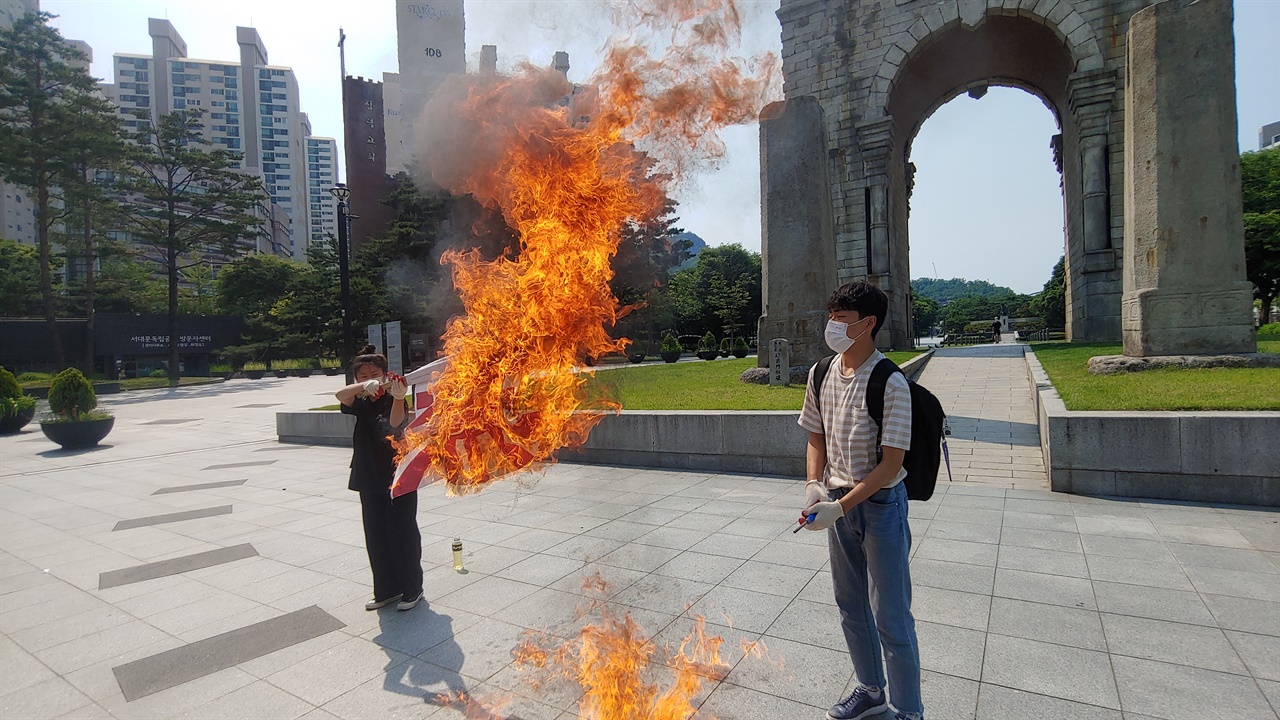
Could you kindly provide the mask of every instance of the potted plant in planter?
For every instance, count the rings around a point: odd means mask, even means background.
[[[34,418],[36,402],[34,398],[25,394],[22,390],[13,374],[0,365],[0,435],[16,433]]]
[[[731,346],[729,338],[723,338],[720,343],[719,352],[721,358],[729,358]]]
[[[114,424],[114,417],[104,412],[94,412],[97,402],[92,383],[76,368],[69,368],[56,375],[49,392],[49,403],[54,416],[40,422],[41,429],[48,438],[66,449],[93,447],[108,435]]]
[[[660,349],[660,355],[664,362],[669,363],[674,363],[678,361],[682,354],[683,350],[678,339],[673,334],[668,332],[662,338]]]
[[[708,331],[699,341],[697,349],[697,357],[704,360],[714,360],[719,354],[717,347],[717,343],[713,334]]]
[[[627,356],[629,361],[634,364],[638,364],[644,361],[648,351],[647,341],[639,341],[631,344],[628,349]]]
[[[262,379],[267,369],[267,365],[259,361],[247,361],[242,367],[242,371],[247,378],[255,380]]]
[[[740,359],[747,357],[749,353],[749,347],[746,342],[742,337],[738,337],[733,341],[731,352],[734,357]]]
[[[319,363],[315,358],[302,358],[294,361],[296,364],[296,375],[303,378],[311,376],[318,367]]]
[[[270,368],[277,378],[288,378],[296,368],[296,361],[280,359],[278,360],[272,360],[270,364]]]
[[[319,366],[326,376],[335,376],[343,373],[341,362],[336,358],[321,358],[319,361]]]
[[[210,365],[210,375],[216,377],[221,377],[225,380],[229,380],[234,373],[232,365],[228,363],[215,363]]]

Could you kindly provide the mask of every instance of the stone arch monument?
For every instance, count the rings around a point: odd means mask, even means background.
[[[765,314],[758,329],[761,348],[773,337],[787,337],[796,363],[811,362],[825,352],[821,337],[825,297],[837,283],[866,278],[890,295],[890,315],[877,343],[885,347],[910,347],[913,342],[907,219],[912,186],[911,143],[924,121],[943,104],[964,92],[978,98],[992,85],[1019,87],[1039,97],[1054,114],[1060,129],[1045,151],[1061,172],[1067,273],[1067,331],[1071,340],[1124,340],[1132,354],[1252,351],[1251,292],[1244,275],[1230,0],[978,0],[782,0],[780,10],[786,100],[767,107],[761,117],[762,234]]]

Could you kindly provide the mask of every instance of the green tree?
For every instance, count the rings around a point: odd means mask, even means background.
[[[153,276],[148,259],[116,243],[102,245],[95,285],[95,308],[97,312],[122,313],[163,314],[166,308],[166,284]]]
[[[1254,296],[1260,303],[1261,324],[1271,323],[1271,307],[1280,291],[1280,149],[1270,149],[1257,152],[1244,153],[1241,158],[1246,265],[1246,275],[1254,287]]]
[[[672,271],[688,258],[689,241],[677,238],[684,232],[676,224],[679,218],[675,216],[676,203],[668,198],[660,211],[639,220],[627,222],[622,229],[617,253],[612,262],[614,276],[610,283],[611,290],[625,313],[618,330],[621,334],[633,337],[643,336],[647,341],[657,342],[657,329],[674,322],[666,290]]]
[[[1055,264],[1051,274],[1051,278],[1046,282],[1041,293],[1031,300],[1031,311],[1043,320],[1047,328],[1055,329],[1064,328],[1066,324],[1065,283],[1065,256]]]
[[[0,268],[4,269],[0,274],[0,317],[32,316],[40,313],[41,309],[39,294],[41,269],[38,252],[36,248],[6,239],[0,239]]]
[[[0,30],[0,173],[7,181],[33,190],[35,197],[36,228],[40,267],[40,289],[45,319],[49,327],[56,363],[65,366],[66,358],[56,326],[56,301],[53,289],[53,263],[50,233],[58,220],[77,209],[76,197],[67,197],[62,189],[76,183],[76,161],[84,158],[87,137],[110,129],[106,116],[114,113],[109,103],[97,93],[96,83],[85,68],[86,55],[67,43],[58,31],[47,23],[54,16],[47,13],[31,13],[17,20],[11,28]]]
[[[236,170],[237,158],[225,150],[211,149],[202,143],[202,110],[167,113],[154,125],[140,117],[140,130],[135,136],[125,187],[135,202],[127,226],[134,240],[149,246],[161,259],[168,286],[169,383],[176,386],[179,376],[179,279],[181,271],[207,261],[209,255],[233,256],[239,253],[245,240],[256,236],[261,221],[252,213],[265,194],[257,177]]]
[[[917,295],[913,296],[913,319],[916,335],[928,332],[938,321],[941,311],[941,305],[936,301],[926,296]]]
[[[756,327],[761,313],[762,276],[760,254],[746,251],[738,243],[704,249],[698,256],[695,266],[676,272],[671,278],[670,287],[681,331],[687,334],[720,333],[737,333]]]
[[[270,358],[282,349],[284,336],[287,330],[280,322],[274,311],[291,292],[304,268],[297,263],[271,255],[253,254],[241,257],[222,268],[216,279],[216,307],[221,313],[242,318],[245,322],[247,330],[242,339],[245,343],[228,349],[231,355],[256,359]]]
[[[928,297],[940,303],[946,303],[959,298],[973,295],[987,297],[1002,297],[1015,294],[1012,289],[981,280],[968,280],[957,278],[947,280],[930,278],[919,278],[911,281],[911,284],[915,297]]]

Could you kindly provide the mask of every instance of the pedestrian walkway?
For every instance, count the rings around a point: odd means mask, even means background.
[[[363,610],[370,586],[356,495],[345,489],[349,450],[273,443],[273,412],[327,404],[337,378],[235,381],[224,386],[103,398],[118,419],[106,448],[63,454],[35,430],[0,439],[0,718],[387,718],[569,720],[577,717],[579,693],[567,687],[526,685],[510,653],[527,629],[570,639],[582,624],[583,577],[597,571],[613,585],[609,601],[662,645],[679,642],[698,614],[723,638],[727,670],[697,696],[707,713],[723,720],[820,719],[853,679],[833,600],[824,534],[792,530],[803,491],[797,479],[559,464],[543,475],[507,480],[469,498],[447,498],[434,486],[419,492],[427,602],[408,612]],[[933,501],[911,504],[913,602],[921,648],[924,697],[930,720],[1277,718],[1280,692],[1280,527],[1276,511],[1073,496],[968,482],[941,485]],[[934,358],[940,393],[982,408],[977,396],[946,389],[968,359],[961,353]],[[508,704],[497,716],[441,705],[438,695],[453,690]],[[739,640],[764,640],[769,657],[741,659]],[[456,536],[463,541],[466,573],[452,571],[450,545]],[[968,410],[982,432],[987,417],[997,411]]]
[[[918,380],[938,397],[947,415],[952,434],[948,442],[951,458],[952,481],[996,487],[1047,491],[1049,485],[1040,445],[1039,430],[1029,387],[1023,355],[1025,344],[1011,343],[937,349]]]

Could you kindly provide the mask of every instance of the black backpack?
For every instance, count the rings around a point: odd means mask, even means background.
[[[941,461],[945,458],[950,480],[949,453],[946,446],[945,435],[949,434],[946,424],[946,415],[938,399],[928,389],[908,379],[912,405],[912,432],[911,447],[905,454],[903,465],[907,472],[904,482],[910,500],[928,501],[933,494]],[[879,361],[873,370],[866,389],[868,412],[880,427],[883,417],[884,395],[888,378],[894,373],[903,371],[891,360],[886,358]],[[820,389],[835,356],[825,356],[815,366],[813,382],[815,399],[821,403]],[[877,436],[877,462],[881,460],[880,433],[878,429]]]

